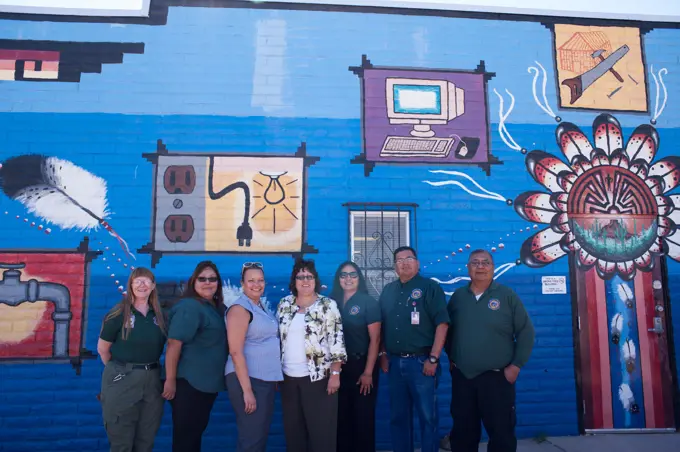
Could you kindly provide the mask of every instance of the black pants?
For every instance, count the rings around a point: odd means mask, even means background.
[[[284,431],[288,452],[336,452],[338,404],[338,393],[327,395],[328,377],[316,382],[312,382],[309,377],[290,377],[285,375],[281,388],[282,406]]]
[[[176,382],[176,396],[171,400],[173,429],[172,442],[172,452],[201,452],[202,436],[208,424],[213,405],[217,397],[217,393],[208,393],[197,390],[185,379],[179,378]]]
[[[516,422],[515,407],[515,386],[507,381],[502,371],[488,371],[472,379],[467,379],[455,366],[452,371],[452,391],[451,412],[453,420],[453,426],[450,436],[452,451],[461,452],[476,452],[481,438],[481,420],[489,436],[487,452],[517,452],[517,442],[514,431]]]
[[[339,392],[338,435],[338,443],[337,452],[375,452],[375,415],[379,378],[379,364],[376,360],[373,372],[373,387],[369,395],[361,395],[360,387],[357,383],[365,368],[366,362],[366,356],[362,357],[349,357],[347,363],[343,365],[341,375],[341,384]]]

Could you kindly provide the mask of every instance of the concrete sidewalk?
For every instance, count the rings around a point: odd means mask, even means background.
[[[565,437],[549,437],[540,443],[535,440],[520,440],[518,447],[518,452],[638,452],[642,451],[665,452],[680,452],[680,434],[675,433],[657,434],[611,434]],[[486,452],[486,444],[482,444],[478,450]]]
[[[520,440],[518,446],[518,452],[646,452],[680,452],[680,433],[636,434],[625,434],[610,434],[563,437],[549,437],[540,442],[533,439]],[[486,442],[479,446],[479,452],[487,452]],[[441,448],[440,452],[448,452]]]

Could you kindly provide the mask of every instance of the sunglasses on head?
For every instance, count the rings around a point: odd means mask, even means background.
[[[210,277],[203,277],[199,276],[198,278],[197,276],[197,281],[203,283],[208,282],[213,283],[218,281],[218,279],[216,276]]]
[[[263,264],[259,262],[245,262],[242,267],[244,269],[252,268],[256,268],[263,269]]]

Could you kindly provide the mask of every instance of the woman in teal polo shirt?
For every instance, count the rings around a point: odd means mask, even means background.
[[[164,348],[166,328],[163,314],[158,301],[154,275],[150,270],[140,267],[132,272],[127,283],[127,291],[123,300],[105,316],[97,346],[98,352],[105,366],[102,377],[100,398],[102,405],[104,423],[112,452],[127,451],[152,452],[154,440],[162,419],[164,402],[162,397],[159,360]]]
[[[215,264],[209,261],[199,263],[188,282],[183,298],[169,310],[168,344],[165,361],[166,377],[162,396],[171,402],[173,426],[172,452],[199,452],[201,448],[202,436],[208,424],[212,408],[219,391],[224,390],[224,370],[227,358],[227,351],[222,282],[219,272]]]
[[[358,266],[352,262],[344,262],[338,267],[335,276],[331,298],[336,301],[342,316],[343,331],[347,355],[347,362],[343,364],[342,369],[338,403],[339,407],[338,420],[338,443],[337,452],[375,452],[375,415],[379,377],[379,366],[377,362],[379,351],[381,324],[381,313],[379,305],[375,299],[369,295],[365,279]]]

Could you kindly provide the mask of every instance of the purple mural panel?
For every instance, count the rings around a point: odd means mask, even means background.
[[[363,152],[351,162],[365,164],[365,174],[369,175],[375,165],[380,163],[415,164],[471,164],[480,166],[489,174],[491,164],[501,163],[490,153],[489,126],[487,104],[487,82],[494,74],[486,72],[483,61],[475,70],[457,70],[414,68],[374,67],[364,55],[362,66],[349,68],[361,78],[362,104]]]

